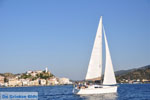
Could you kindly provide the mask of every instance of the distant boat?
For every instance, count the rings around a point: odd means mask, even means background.
[[[82,94],[94,94],[111,93],[116,93],[117,91],[116,80],[113,68],[111,57],[109,50],[108,44],[104,28],[102,24],[102,16],[101,16],[95,40],[91,56],[87,72],[85,80],[88,81],[94,81],[101,80],[102,78],[102,28],[103,30],[105,43],[106,57],[105,68],[103,84],[101,86],[100,84],[96,85],[89,85],[85,88],[79,88],[75,87],[74,89],[74,93],[79,94],[79,95]]]

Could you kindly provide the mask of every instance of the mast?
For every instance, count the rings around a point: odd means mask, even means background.
[[[106,60],[105,64],[106,62],[105,66],[104,79],[103,84],[105,85],[109,85],[116,84],[116,80],[113,67],[110,53],[107,40],[104,28],[103,26],[104,38],[105,42],[106,56]]]
[[[99,25],[97,31],[94,44],[91,56],[89,63],[88,69],[87,71],[86,78],[84,79],[89,80],[99,80],[101,79],[102,67],[102,17],[101,15]]]

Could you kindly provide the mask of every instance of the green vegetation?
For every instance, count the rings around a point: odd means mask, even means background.
[[[47,73],[43,71],[43,72],[39,74],[38,73],[36,77],[42,79],[47,79],[54,76],[53,74]]]
[[[44,70],[42,73],[39,73],[35,75],[37,76],[33,76],[30,74],[27,75],[26,73],[22,74],[20,78],[23,79],[28,79],[26,78],[33,80],[35,80],[39,78],[42,79],[47,79],[53,77],[54,75],[49,72],[46,73]]]
[[[4,82],[8,82],[8,80],[5,76],[4,81]]]
[[[32,76],[30,74],[28,75],[24,73],[25,74],[22,74],[20,78],[23,79],[32,78]]]

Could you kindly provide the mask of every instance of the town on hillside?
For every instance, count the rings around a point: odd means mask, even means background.
[[[28,71],[25,73],[20,74],[16,74],[8,73],[0,74],[0,86],[3,87],[14,87],[29,86],[42,86],[57,85],[61,85],[72,84],[72,82],[68,79],[70,78],[59,78],[53,75],[48,69],[49,68],[45,68],[45,70],[41,71],[43,70],[32,71]]]

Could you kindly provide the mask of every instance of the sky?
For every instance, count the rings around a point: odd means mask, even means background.
[[[13,73],[21,73],[25,72],[29,70],[43,70],[47,67],[55,76],[62,77],[67,77],[73,80],[81,80],[85,78],[92,49],[98,25],[100,16],[103,16],[103,26],[104,24],[110,51],[115,71],[128,69],[141,67],[150,64],[150,0],[0,0],[0,73],[10,72]]]

